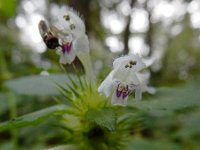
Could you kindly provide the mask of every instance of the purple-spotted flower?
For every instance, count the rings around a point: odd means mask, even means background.
[[[133,92],[135,92],[135,99],[141,99],[141,95],[144,91],[148,90],[147,85],[148,81],[147,74],[142,72],[147,66],[139,55],[131,54],[130,55],[124,56],[116,59],[113,63],[113,69],[111,72],[101,84],[98,89],[99,93],[104,93],[106,97],[112,95],[112,104],[117,105],[126,105],[127,103],[128,96]]]
[[[64,64],[69,63],[70,65],[75,58],[78,54],[79,53],[83,52],[84,53],[89,53],[89,43],[88,38],[85,32],[85,25],[83,21],[79,16],[77,12],[74,11],[74,10],[67,7],[62,7],[58,13],[58,16],[54,19],[52,24],[49,27],[42,19],[39,24],[39,30],[42,37],[44,41],[48,48],[52,49],[56,49],[56,53],[61,56],[60,57],[60,63]]]

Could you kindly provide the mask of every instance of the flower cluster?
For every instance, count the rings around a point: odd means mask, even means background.
[[[49,49],[56,49],[56,53],[60,56],[60,63],[64,64],[68,63],[72,63],[77,55],[82,62],[86,71],[86,75],[88,75],[90,80],[94,79],[92,74],[92,67],[89,56],[89,43],[87,35],[85,33],[85,25],[83,21],[79,16],[78,13],[71,9],[66,7],[60,9],[60,15],[55,19],[50,27],[42,20],[39,24],[39,30],[43,40]],[[155,91],[147,86],[150,75],[149,72],[144,70],[148,66],[142,58],[137,54],[129,54],[131,55],[124,56],[116,59],[113,63],[113,69],[111,72],[101,84],[98,89],[99,93],[104,93],[107,97],[112,95],[112,104],[121,105],[126,105],[128,97],[131,93],[135,92],[135,99],[139,101],[142,97],[142,92],[147,91],[151,93]]]
[[[56,49],[56,53],[61,56],[60,57],[60,63],[64,64],[69,63],[70,65],[75,58],[79,52],[84,52],[88,53],[89,51],[89,43],[87,35],[85,33],[85,25],[83,21],[79,16],[78,13],[71,9],[64,7],[63,6],[60,10],[59,15],[49,27],[45,21],[41,20],[39,24],[39,30],[44,42],[49,49]]]

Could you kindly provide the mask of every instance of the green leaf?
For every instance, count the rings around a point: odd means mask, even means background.
[[[169,141],[159,140],[158,139],[153,141],[154,140],[150,140],[139,138],[135,137],[137,138],[133,138],[130,142],[125,149],[130,150],[134,150],[132,149],[137,150],[182,150],[182,147]]]
[[[13,149],[13,143],[10,141],[6,142],[4,142],[3,144],[3,141],[0,145],[0,150],[9,150]]]
[[[14,16],[16,12],[16,0],[0,0],[0,12],[4,14],[3,15],[7,16],[8,17]]]
[[[194,107],[200,106],[200,100],[199,102],[200,96],[200,88],[199,88],[195,85],[194,84],[192,85],[187,84],[185,87],[171,87],[173,88],[167,87],[159,88],[157,89],[157,93],[149,98],[146,99],[139,102],[133,102],[132,105],[133,106],[148,112],[153,112],[154,114],[161,115],[171,114],[172,112],[181,110]]]
[[[6,84],[9,88],[13,90],[19,94],[28,95],[36,95],[40,96],[51,95],[56,95],[60,94],[57,85],[59,85],[65,88],[66,86],[66,84],[71,84],[69,80],[65,74],[50,74],[52,75],[44,76],[40,75],[36,75],[25,77],[20,78],[8,81]]]
[[[78,150],[77,146],[73,145],[59,145],[61,146],[52,147],[49,149],[54,150]]]
[[[104,127],[111,131],[115,130],[116,126],[116,122],[117,118],[115,113],[113,109],[109,108],[104,108],[102,109],[97,110],[93,109],[89,110],[88,111],[86,114],[86,119],[91,122],[93,122],[102,127]]]
[[[10,129],[23,127],[32,125],[36,125],[44,121],[56,113],[63,111],[67,108],[66,107],[65,105],[55,105],[57,106],[52,106],[35,112],[19,117],[11,119],[11,120],[6,122],[0,123],[0,132],[5,130],[9,130]]]
[[[8,102],[5,94],[1,93],[0,94],[0,115],[4,113],[8,108]]]
[[[185,137],[190,138],[191,136],[198,135],[200,134],[200,110],[196,110],[198,111],[195,111],[185,115],[182,115],[181,126],[182,126],[178,132],[177,131],[176,136],[180,137],[184,137],[185,139]]]

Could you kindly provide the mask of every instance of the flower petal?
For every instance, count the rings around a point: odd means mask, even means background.
[[[57,8],[57,12],[56,12],[54,17],[53,18],[53,24],[57,29],[62,30],[68,30],[69,32],[70,28],[69,22],[67,22],[63,16],[66,15],[67,9],[70,9],[68,7],[64,7],[64,6],[60,8]]]
[[[77,51],[78,53],[78,51],[83,52],[89,52],[89,41],[87,35],[83,34],[85,35],[83,35],[75,40],[73,43],[73,49]]]
[[[116,89],[113,93],[111,102],[113,105],[117,105],[126,106],[127,104],[127,102],[128,96],[124,98],[120,97],[117,97]]]
[[[150,86],[146,86],[146,91],[151,94],[155,94],[156,93],[156,89],[154,87]]]
[[[121,67],[123,64],[124,66],[127,61],[128,63],[128,61],[130,57],[131,56],[126,55],[128,56],[123,56],[118,58],[114,60],[113,65],[114,70],[115,69]]]
[[[135,85],[141,84],[140,83],[140,81],[137,76],[135,72],[133,71],[132,70],[126,80],[126,82],[131,83]]]
[[[84,34],[85,32],[85,25],[83,21],[79,15],[78,12],[70,8],[68,8],[66,12],[66,15],[67,13],[70,17],[70,21],[75,25],[75,32],[79,33],[80,34]]]
[[[150,77],[150,72],[147,70],[144,71],[135,73],[137,74],[136,75],[140,82],[148,82],[148,81]]]
[[[142,59],[146,66],[149,67],[150,66],[155,62],[156,58],[157,57],[150,57],[152,58],[144,59],[145,58]]]
[[[113,68],[115,69],[121,67],[125,67],[126,65],[127,64],[131,61],[136,61],[136,65],[132,66],[132,68],[128,68],[126,69],[130,69],[136,72],[141,70],[145,68],[146,68],[146,66],[144,62],[143,62],[141,57],[137,54],[136,55],[132,54],[129,55],[120,57],[116,59],[113,63]]]
[[[62,64],[66,64],[67,62],[66,58],[65,57],[63,53],[62,55],[61,53],[59,62]]]
[[[68,64],[71,64],[74,60],[76,56],[75,52],[72,50],[68,53],[69,54],[65,53],[65,57]]]
[[[113,79],[117,79],[123,82],[130,83],[134,83],[132,84],[138,85],[140,82],[137,76],[136,75],[135,71],[131,70],[132,69],[128,70],[126,68],[122,67],[119,68],[114,70],[116,71],[113,73]]]
[[[64,53],[57,50],[57,54],[61,55],[60,56],[60,61],[59,62],[63,64],[67,64],[68,62],[68,64],[72,63],[76,56],[75,52],[72,50],[68,53]]]
[[[143,62],[141,57],[138,55],[131,55],[131,60],[133,60],[137,62],[138,63],[134,66],[133,67],[132,69],[136,72],[140,71],[141,70],[146,68],[147,67],[144,62]]]
[[[53,25],[61,31],[62,29],[62,33],[64,31],[68,31],[66,32],[72,34],[76,37],[79,37],[80,35],[85,34],[85,25],[83,21],[79,15],[78,12],[77,13],[74,9],[64,6],[60,8],[56,8],[58,9],[56,14],[53,18]],[[67,15],[69,16],[69,20],[66,20],[64,16]],[[73,29],[72,30],[70,26],[73,24],[76,27]],[[60,15],[57,15],[58,14]]]
[[[98,92],[103,93],[104,93],[107,98],[110,94],[112,89],[113,83],[112,78],[114,71],[112,71],[101,84],[98,88]]]

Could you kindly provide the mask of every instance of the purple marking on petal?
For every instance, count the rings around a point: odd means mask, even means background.
[[[128,91],[122,93],[122,98],[124,99],[128,96],[130,92]]]
[[[116,94],[117,95],[115,96],[120,97],[122,92],[118,90],[120,83],[117,85]]]
[[[117,90],[116,91],[116,96],[119,97],[121,96],[122,92]]]
[[[127,84],[125,88],[119,90],[120,86],[120,83],[119,83],[116,90],[116,95],[119,99],[121,97],[123,101],[130,93],[130,91],[128,86]]]
[[[63,44],[62,47],[61,45],[63,53],[67,52],[68,53],[71,51],[72,47],[72,42],[68,42],[70,43]]]

